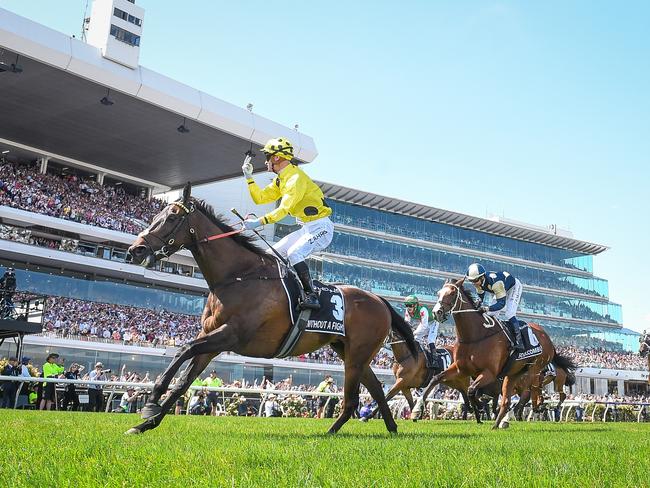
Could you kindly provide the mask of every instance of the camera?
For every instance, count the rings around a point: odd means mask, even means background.
[[[111,373],[113,371],[110,369],[105,369],[101,370],[101,373],[103,374],[107,373]]]

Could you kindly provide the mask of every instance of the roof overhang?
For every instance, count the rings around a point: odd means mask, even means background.
[[[0,8],[0,61],[6,66],[16,63],[22,67],[22,72],[0,71],[0,138],[46,156],[66,158],[68,163],[105,169],[109,173],[129,175],[141,181],[152,182],[161,189],[178,188],[188,181],[198,184],[240,176],[243,155],[253,144],[253,151],[272,137],[285,136],[293,142],[298,163],[311,162],[317,155],[313,138],[142,67],[134,70],[105,59],[99,49]],[[100,103],[109,88],[113,105],[107,106]],[[257,170],[264,169],[264,158],[258,156],[253,162]],[[182,123],[190,130],[181,134],[177,129]]]
[[[607,246],[592,243],[550,233],[472,216],[460,213],[419,204],[349,188],[325,182],[318,182],[327,198],[371,208],[442,223],[510,238],[573,251],[590,255],[598,254],[608,249]]]

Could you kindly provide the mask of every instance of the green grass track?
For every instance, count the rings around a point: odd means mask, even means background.
[[[490,425],[457,421],[399,422],[399,435],[390,437],[381,421],[362,423],[352,419],[337,436],[324,435],[331,420],[168,416],[159,428],[138,436],[126,436],[122,433],[139,420],[135,415],[16,411],[0,410],[0,487],[212,487],[216,486],[367,487],[473,486],[578,487],[650,486],[650,425],[633,423],[586,423],[582,424],[514,423],[508,431],[490,431]]]

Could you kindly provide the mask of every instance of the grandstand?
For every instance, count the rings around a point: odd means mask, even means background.
[[[190,253],[184,250],[150,270],[124,262],[126,249],[163,205],[154,195],[166,198],[187,181],[206,184],[193,192],[219,209],[238,208],[244,213],[252,207],[239,176],[243,153],[262,144],[271,136],[286,136],[294,142],[299,164],[311,163],[318,154],[312,138],[128,61],[106,48],[77,40],[0,9],[0,63],[20,68],[0,71],[0,99],[6,112],[0,123],[0,266],[15,266],[19,290],[49,296],[43,336],[26,339],[25,354],[40,362],[53,349],[90,368],[97,360],[116,370],[122,365],[153,376],[163,369],[177,349],[195,334],[208,289]],[[326,280],[352,283],[380,294],[400,307],[400,297],[414,292],[430,303],[445,278],[460,276],[471,261],[481,260],[488,267],[509,269],[526,284],[521,317],[541,322],[560,345],[605,349],[607,354],[625,355],[636,345],[637,336],[623,328],[621,306],[609,301],[607,281],[594,275],[592,257],[607,247],[530,226],[481,219],[322,182],[334,210],[335,237],[330,249],[311,260],[312,270]],[[294,361],[253,359],[223,354],[212,365],[225,380],[281,379],[291,375],[297,383],[314,384],[327,372],[341,379],[342,369],[328,351]],[[597,393],[637,391],[646,378],[640,370],[620,375],[598,356],[579,375],[578,391]],[[291,221],[265,228],[265,237],[278,240],[291,229]],[[392,379],[385,357],[377,363],[377,374],[388,383]],[[257,171],[263,169],[262,159],[253,160]],[[443,333],[449,338],[454,332],[447,327]]]

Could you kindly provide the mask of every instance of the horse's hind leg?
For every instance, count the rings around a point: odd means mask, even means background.
[[[362,367],[359,364],[351,365],[346,362],[345,364],[344,397],[340,415],[330,428],[328,433],[333,434],[337,433],[344,423],[346,423],[358,407],[359,403],[359,388],[362,371]]]
[[[146,420],[140,424],[128,430],[126,434],[137,434],[154,428],[158,426],[164,417],[175,403],[187,390],[196,377],[205,369],[215,355],[210,353],[196,356],[191,359],[188,365],[181,375],[178,382],[160,406],[154,403],[148,403],[142,411],[142,415]]]
[[[368,390],[371,395],[377,402],[379,410],[381,413],[388,431],[392,433],[397,433],[397,426],[391,412],[386,398],[384,395],[381,384],[368,364],[361,375],[361,382]]]
[[[399,378],[393,386],[388,391],[385,396],[386,401],[387,401],[394,397],[397,393],[401,391],[403,392],[406,388],[403,384],[404,382],[402,378]],[[370,416],[371,419],[376,415],[379,410],[379,405],[374,408]],[[409,405],[412,407],[412,404]],[[411,401],[412,403],[412,396]]]

